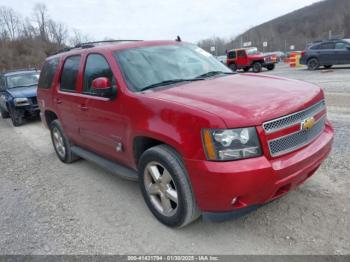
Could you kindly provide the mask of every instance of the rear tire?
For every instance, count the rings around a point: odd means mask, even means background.
[[[3,119],[6,119],[10,117],[9,113],[2,108],[0,106],[0,110],[1,116]]]
[[[260,73],[262,70],[262,64],[259,62],[255,62],[253,65],[253,72],[256,73]]]
[[[233,72],[236,72],[237,70],[237,65],[235,64],[230,64],[229,67]]]
[[[318,69],[320,65],[318,59],[316,58],[310,58],[312,59],[308,60],[307,64],[308,70],[309,70],[313,71]]]
[[[329,69],[332,68],[333,65],[325,65],[324,67],[325,69]]]
[[[267,68],[270,72],[271,71],[275,69],[275,64],[269,64],[268,66],[267,64]]]
[[[79,157],[72,152],[71,149],[71,145],[68,139],[64,133],[63,129],[59,120],[54,120],[50,125],[50,129],[52,142],[56,153],[58,157],[62,162],[67,163],[71,163],[79,159]]]
[[[145,201],[148,207],[153,214],[160,222],[169,227],[179,228],[187,225],[197,219],[200,215],[186,170],[179,154],[173,149],[165,145],[159,145],[146,150],[141,156],[138,167],[139,173],[139,183]]]

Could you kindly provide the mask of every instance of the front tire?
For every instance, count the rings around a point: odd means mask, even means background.
[[[308,60],[307,64],[308,70],[313,71],[318,69],[320,65],[318,59],[316,58],[310,58],[312,59]]]
[[[275,64],[269,64],[268,66],[267,64],[267,68],[270,72],[271,71],[275,69]]]
[[[58,157],[62,162],[67,163],[71,163],[80,158],[74,154],[71,150],[71,146],[69,141],[65,134],[64,133],[63,129],[59,120],[54,120],[50,125],[50,129],[52,142],[56,153]]]
[[[10,117],[9,113],[2,108],[0,106],[0,110],[1,116],[3,119],[6,119]]]
[[[14,127],[18,127],[22,125],[23,123],[23,117],[17,113],[16,112],[15,110],[10,110],[9,114],[11,118],[12,123]]]
[[[229,67],[233,72],[236,72],[237,70],[237,65],[235,64],[230,64]]]
[[[195,199],[187,173],[181,158],[175,150],[165,145],[158,145],[147,150],[143,153],[139,162],[139,175],[140,187],[145,201],[148,207],[155,217],[162,223],[167,226],[177,228],[185,226],[197,219],[200,215],[196,204]]]
[[[262,70],[262,64],[259,62],[255,62],[253,65],[253,72],[256,73],[260,73]]]

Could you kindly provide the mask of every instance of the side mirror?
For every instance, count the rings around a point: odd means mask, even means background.
[[[106,77],[101,77],[94,79],[92,82],[92,87],[95,93],[100,96],[103,97],[111,97],[113,96],[115,92],[114,89],[111,84],[110,80]]]

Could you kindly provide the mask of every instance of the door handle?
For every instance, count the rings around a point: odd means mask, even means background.
[[[85,104],[81,104],[80,106],[79,104],[79,109],[82,111],[87,111],[88,109],[88,108]]]
[[[58,104],[62,104],[63,101],[61,99],[57,98],[56,99],[56,103]]]

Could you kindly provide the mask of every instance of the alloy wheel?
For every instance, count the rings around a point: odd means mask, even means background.
[[[61,133],[55,126],[52,130],[53,139],[53,143],[55,147],[57,152],[61,158],[65,158],[66,152],[66,150],[63,138]]]
[[[178,204],[178,194],[173,178],[169,172],[164,166],[157,162],[150,162],[146,167],[144,171],[144,182],[147,193],[151,203],[158,212],[163,215],[168,217],[172,216],[177,212]]]

